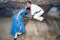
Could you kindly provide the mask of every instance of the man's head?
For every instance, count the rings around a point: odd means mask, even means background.
[[[26,4],[28,8],[30,8],[32,3],[30,2],[32,1],[27,1]]]

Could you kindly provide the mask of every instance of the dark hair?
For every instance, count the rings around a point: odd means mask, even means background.
[[[26,1],[26,3],[28,3],[32,4],[31,1]]]

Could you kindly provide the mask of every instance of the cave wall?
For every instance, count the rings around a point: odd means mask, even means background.
[[[60,4],[60,0],[28,0],[31,1],[36,4],[41,5],[53,4]],[[0,0],[0,4],[2,2],[12,1],[16,1],[21,2],[28,1],[26,0]]]
[[[45,12],[48,12],[52,6],[52,5],[59,5],[60,6],[60,0],[28,0],[31,1],[31,2],[40,6],[44,9]],[[19,7],[21,7],[19,6],[21,3],[18,2],[26,2],[27,0],[0,0],[0,8],[6,7],[7,8],[8,7],[9,8],[9,11],[11,8],[14,8],[14,9]],[[1,4],[2,2],[3,4]],[[11,13],[13,15],[13,13]],[[5,4],[7,4],[5,5]],[[1,14],[2,14],[2,13]],[[5,13],[6,14],[6,13]],[[8,14],[9,14],[9,13]],[[9,16],[9,15],[8,16]]]

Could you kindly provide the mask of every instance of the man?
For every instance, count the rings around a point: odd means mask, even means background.
[[[43,15],[44,11],[42,8],[37,5],[31,3],[31,1],[27,1],[26,3],[28,8],[32,9],[31,10],[31,14],[30,18],[32,19],[33,18],[40,21],[43,21],[44,17],[40,16]]]

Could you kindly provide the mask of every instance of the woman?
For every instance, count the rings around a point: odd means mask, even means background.
[[[24,22],[23,18],[27,12],[27,8],[26,10],[27,6],[24,7],[26,8],[21,8],[19,9],[19,13],[14,15],[12,21],[12,23],[10,33],[11,35],[15,35],[14,40],[18,39],[17,38],[17,35],[24,34],[26,33],[25,26],[24,27]]]

